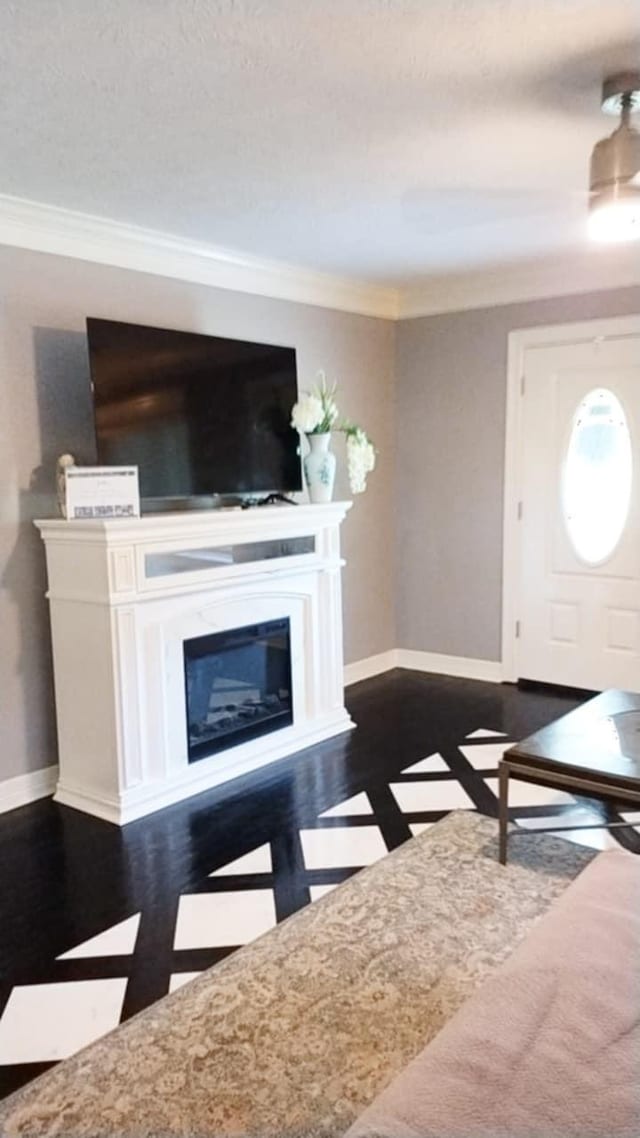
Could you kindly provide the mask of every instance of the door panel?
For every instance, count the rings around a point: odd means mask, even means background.
[[[528,349],[525,356],[520,542],[519,636],[516,667],[520,677],[598,690],[612,686],[640,690],[640,337]],[[609,550],[599,557],[597,537],[601,534]]]

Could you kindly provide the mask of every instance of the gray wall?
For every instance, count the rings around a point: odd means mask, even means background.
[[[514,328],[640,312],[640,288],[629,289],[410,320],[400,324],[241,294],[26,251],[0,249],[0,433],[4,473],[0,485],[0,780],[50,765],[56,758],[44,553],[31,519],[54,513],[53,474],[57,454],[70,449],[82,461],[94,460],[84,321],[88,314],[296,345],[301,387],[309,385],[320,367],[339,380],[343,413],[368,427],[379,449],[378,466],[343,526],[345,649],[347,663],[399,647],[492,660],[500,657],[502,507],[507,341]],[[337,440],[339,468],[336,498],[349,497],[342,440]],[[394,614],[394,546],[397,552]]]
[[[358,497],[343,527],[343,551],[348,563],[344,577],[345,655],[348,662],[388,650],[395,645],[392,568],[393,411],[394,324],[384,321],[204,287],[52,256],[5,248],[0,251],[0,435],[3,473],[0,488],[0,781],[56,762],[52,675],[45,587],[44,551],[31,520],[55,513],[52,489],[56,456],[70,450],[83,462],[95,460],[84,325],[86,314],[294,345],[297,349],[300,387],[310,386],[319,367],[339,381],[342,413],[367,427],[379,448],[379,465],[364,496]],[[343,439],[334,444],[340,463],[335,498],[349,497]]]
[[[500,659],[502,525],[508,332],[522,328],[640,312],[640,287],[407,320],[398,327],[396,368],[397,400],[396,623],[399,647],[496,661]]]

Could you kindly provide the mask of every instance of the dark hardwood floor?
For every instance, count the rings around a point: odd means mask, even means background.
[[[459,786],[468,807],[497,816],[497,800],[485,777],[495,773],[495,760],[485,772],[472,764],[459,749],[465,737],[480,729],[504,734],[505,744],[525,736],[577,705],[577,697],[398,670],[350,687],[347,704],[358,729],[120,829],[46,799],[0,817],[0,851],[4,880],[0,903],[0,1052],[2,1048],[2,1014],[14,988],[120,977],[127,981],[120,1016],[124,1020],[167,992],[171,974],[201,971],[237,948],[237,942],[179,947],[174,939],[178,907],[183,896],[272,889],[275,920],[282,920],[310,901],[314,887],[333,885],[358,870],[354,860],[317,866],[305,860],[302,839],[308,830],[377,826],[388,851],[410,838],[417,825],[435,821],[448,811],[439,798],[426,810],[423,789],[418,808],[402,809],[389,783]],[[60,960],[55,958],[135,914],[140,914],[134,952]],[[0,1060],[0,1094],[8,1092],[50,1064],[51,1060],[30,1062],[19,1056],[15,1061]],[[270,847],[271,872],[240,872],[231,877],[209,875],[266,843]],[[364,791],[372,808],[366,813],[320,819],[322,812]],[[515,808],[513,816],[553,815],[566,807],[548,805]],[[437,752],[440,757],[432,773],[406,773],[405,768]]]

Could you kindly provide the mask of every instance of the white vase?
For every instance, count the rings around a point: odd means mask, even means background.
[[[311,503],[331,502],[332,498],[336,467],[336,457],[329,449],[331,432],[321,434],[310,434],[306,436],[309,446],[309,453],[303,458],[303,469]]]

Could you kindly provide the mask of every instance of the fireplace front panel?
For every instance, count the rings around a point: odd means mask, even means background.
[[[191,763],[249,740],[281,729],[293,723],[290,633],[289,617],[189,639],[183,642],[187,731],[188,759]]]

